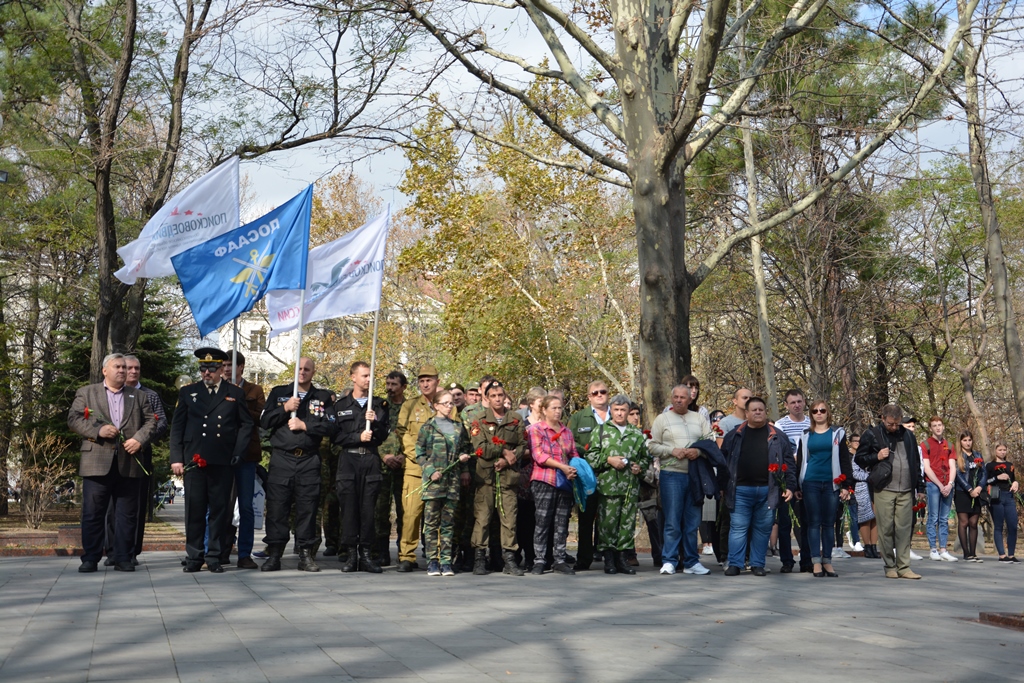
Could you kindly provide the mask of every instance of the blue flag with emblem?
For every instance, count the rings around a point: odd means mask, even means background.
[[[305,289],[313,191],[311,184],[301,193],[255,221],[173,256],[171,260],[201,335],[206,335],[251,309],[268,291]]]

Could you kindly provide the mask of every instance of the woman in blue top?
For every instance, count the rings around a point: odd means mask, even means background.
[[[807,535],[814,575],[818,577],[838,577],[831,564],[834,539],[833,526],[840,500],[846,503],[854,484],[850,454],[846,442],[845,429],[830,424],[831,416],[827,402],[819,400],[813,403],[810,411],[811,427],[802,434],[798,450],[799,479],[807,526]]]

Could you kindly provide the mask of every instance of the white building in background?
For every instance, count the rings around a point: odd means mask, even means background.
[[[286,369],[294,364],[298,337],[298,330],[280,334],[272,339],[269,337],[270,327],[264,316],[255,310],[240,316],[238,323],[238,350],[246,358],[245,379],[257,384],[268,385],[279,383],[279,378]],[[233,347],[233,324],[228,324],[209,336],[212,340],[216,335],[219,348],[229,352]]]

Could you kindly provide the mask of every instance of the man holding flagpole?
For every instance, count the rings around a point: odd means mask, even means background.
[[[301,356],[298,365],[298,394],[294,393],[294,384],[280,385],[271,390],[260,422],[262,429],[271,431],[270,440],[272,449],[266,488],[266,538],[268,558],[260,571],[277,571],[281,569],[281,559],[290,535],[290,514],[294,504],[295,513],[295,543],[299,556],[298,571],[320,572],[313,555],[321,540],[316,518],[320,497],[320,445],[323,437],[332,438],[336,428],[335,413],[330,392],[313,386],[312,379],[315,369],[314,360]]]
[[[354,572],[358,569],[372,573],[381,573],[381,568],[372,554],[372,545],[375,539],[374,513],[381,482],[379,447],[387,437],[389,426],[388,409],[382,399],[369,396],[370,367],[366,362],[358,361],[351,365],[352,393],[336,401],[335,410],[338,426],[333,440],[339,451],[337,482],[338,495],[343,509],[340,548],[349,551],[342,572]]]

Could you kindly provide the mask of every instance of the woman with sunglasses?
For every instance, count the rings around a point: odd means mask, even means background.
[[[810,410],[811,426],[803,434],[798,445],[797,461],[801,492],[808,527],[807,534],[815,577],[838,577],[831,564],[834,545],[834,527],[839,501],[848,501],[853,484],[852,459],[846,443],[845,429],[830,424],[831,413],[826,402],[820,400],[813,403]]]
[[[461,480],[464,474],[469,481],[470,439],[463,422],[453,420],[454,404],[451,394],[445,390],[434,398],[435,415],[427,420],[420,430],[416,444],[417,463],[422,467],[423,486],[421,496],[424,503],[423,535],[428,576],[454,576],[452,565],[453,559],[454,517],[459,498]]]

